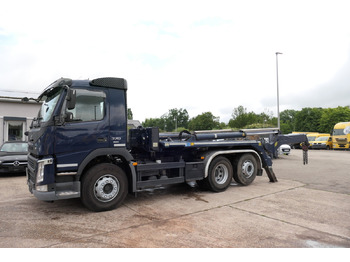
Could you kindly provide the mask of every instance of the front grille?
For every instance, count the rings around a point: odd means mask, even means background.
[[[2,165],[5,166],[16,166],[14,167],[22,166],[26,166],[27,164],[27,162],[23,161],[15,161],[11,160],[13,161],[6,161],[2,162]]]
[[[37,159],[30,155],[28,155],[28,168],[34,170],[36,169],[37,161]]]
[[[29,180],[31,180],[34,184],[35,182],[35,175],[37,171],[37,159],[31,155],[28,155],[28,165],[27,163],[28,170]]]

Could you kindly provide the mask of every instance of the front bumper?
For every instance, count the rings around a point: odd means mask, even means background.
[[[310,146],[310,149],[327,149],[327,148],[326,144],[312,144],[314,145]]]
[[[37,198],[44,201],[51,201],[63,199],[76,198],[80,197],[80,181],[74,181],[57,183],[55,180],[54,161],[50,158],[42,159],[40,160],[30,155],[28,157],[28,168],[26,169],[27,183],[29,191]]]
[[[24,173],[26,170],[26,166],[0,166],[0,173]]]
[[[79,198],[80,196],[80,181],[77,181],[73,182],[59,183],[55,184],[56,188],[56,190],[52,191],[41,191],[34,189],[33,190],[33,195],[38,199],[44,201],[53,201],[57,200],[75,198]]]
[[[27,171],[27,183],[29,191],[38,199],[44,201],[53,201],[57,200],[75,198],[79,198],[80,196],[80,181],[76,181],[59,183],[55,183],[53,184],[36,186],[34,182],[30,179],[30,175],[28,173],[28,168]]]

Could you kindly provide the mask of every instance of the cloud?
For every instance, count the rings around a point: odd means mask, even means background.
[[[266,109],[276,112],[276,74],[275,51],[284,53],[279,57],[280,95],[281,109],[293,109],[304,106],[327,105],[323,93],[333,89],[332,94],[345,92],[349,82],[347,74],[350,61],[348,54],[350,43],[350,18],[347,13],[346,1],[271,1],[178,1],[170,3],[166,1],[65,1],[18,1],[5,1],[0,18],[0,89],[25,90],[39,91],[59,77],[66,77],[82,79],[108,76],[125,77],[128,82],[128,104],[137,119],[142,121],[147,118],[160,116],[172,108],[186,108],[192,117],[209,110],[223,121],[228,121],[234,108],[242,105],[250,111],[260,113]],[[347,96],[333,96],[331,105],[345,105]]]
[[[296,93],[291,96],[282,98],[285,99],[285,107],[289,107],[297,105],[298,108],[309,107],[321,107],[325,108],[329,107],[331,108],[339,106],[349,106],[350,104],[349,94],[350,86],[350,48],[348,54],[348,57],[345,64],[340,68],[336,72],[330,79],[318,85],[306,90],[301,93]]]

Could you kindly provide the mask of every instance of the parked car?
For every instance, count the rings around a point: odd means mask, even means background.
[[[328,150],[333,148],[332,137],[328,135],[329,136],[323,136],[316,138],[316,140],[310,143],[310,148],[313,149],[326,149]]]
[[[27,166],[27,162],[28,146],[27,142],[17,141],[8,141],[10,142],[5,142],[0,148],[0,173],[14,173],[25,172],[25,170]]]
[[[289,155],[291,151],[291,147],[287,144],[285,144],[281,145],[278,149],[278,154],[280,154]]]

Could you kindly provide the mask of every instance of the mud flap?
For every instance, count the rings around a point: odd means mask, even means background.
[[[278,182],[278,181],[272,168],[273,167],[266,167],[264,168],[269,178],[270,182]]]

